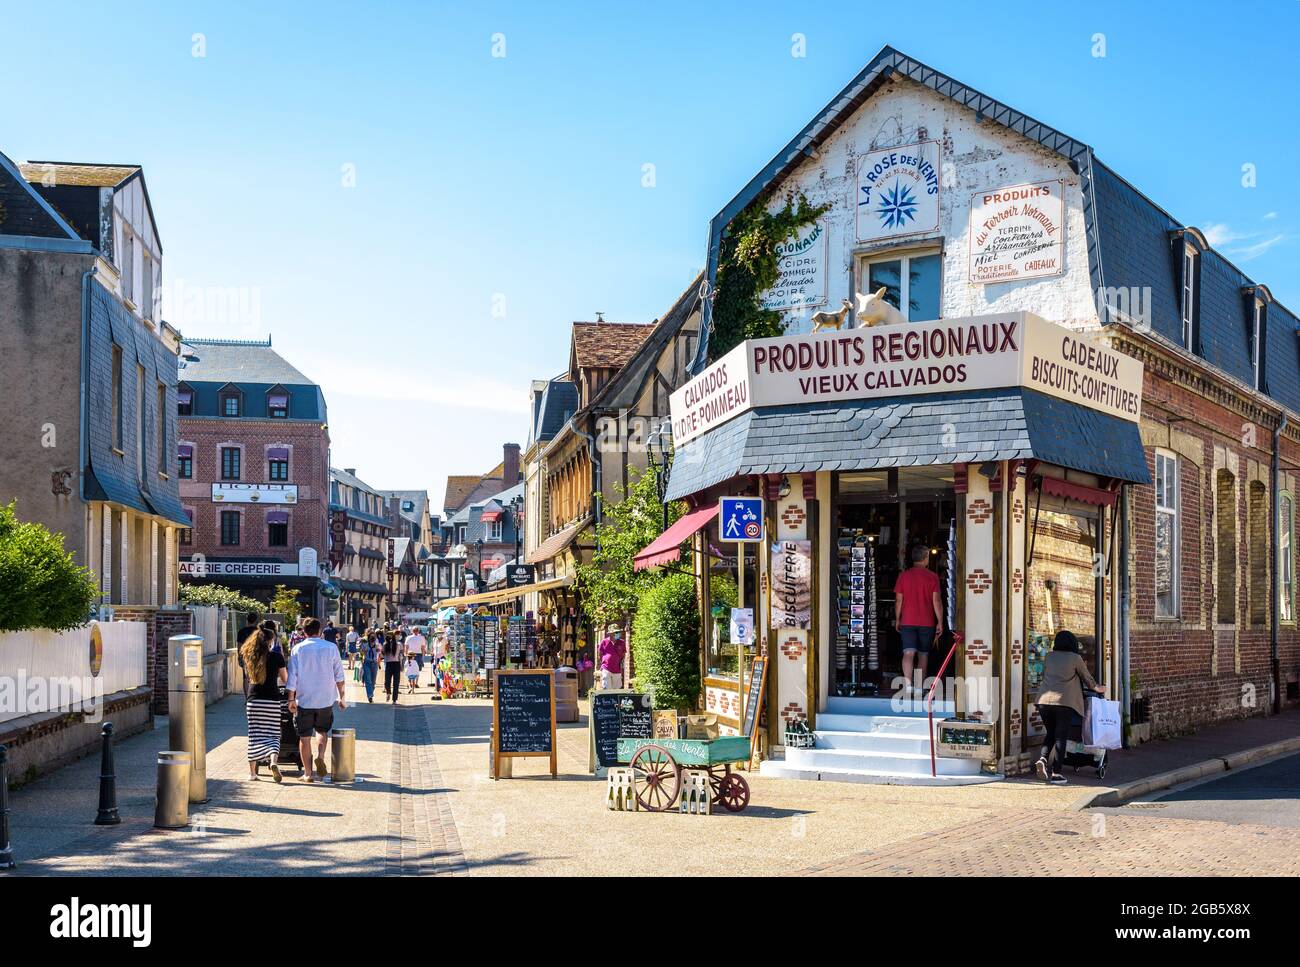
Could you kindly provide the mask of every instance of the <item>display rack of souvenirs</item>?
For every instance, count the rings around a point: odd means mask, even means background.
[[[1026,655],[1026,687],[1031,691],[1035,691],[1040,687],[1044,673],[1044,666],[1047,654],[1051,651],[1053,643],[1053,636],[1047,633],[1031,632],[1028,636]]]
[[[847,694],[863,694],[872,690],[863,679],[863,672],[879,670],[879,650],[877,600],[877,579],[874,549],[871,536],[862,528],[839,528],[837,544],[835,611],[833,626],[837,629],[834,660],[837,670],[848,672],[848,681],[843,687]]]

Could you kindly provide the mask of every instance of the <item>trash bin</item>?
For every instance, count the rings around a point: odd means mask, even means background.
[[[183,828],[189,824],[189,811],[192,760],[189,753],[181,751],[160,751],[157,760],[157,795],[154,827],[164,829]]]
[[[554,670],[555,696],[555,709],[556,721],[569,723],[579,721],[578,698],[578,673],[573,667],[563,666]]]
[[[168,680],[169,742],[172,749],[189,753],[191,760],[189,780],[189,803],[202,803],[208,800],[206,789],[206,757],[205,682],[203,674],[203,638],[196,635],[177,635],[169,638],[169,676]]]
[[[355,730],[351,728],[331,729],[330,736],[331,762],[331,778],[334,783],[351,783],[355,781]]]

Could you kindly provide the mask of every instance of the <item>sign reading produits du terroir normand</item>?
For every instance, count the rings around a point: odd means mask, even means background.
[[[984,284],[1058,275],[1064,271],[1063,237],[1064,225],[1063,181],[1052,181],[986,190],[972,195],[969,228],[970,245],[969,278],[972,283]]]
[[[823,218],[801,229],[794,238],[786,240],[779,247],[778,277],[776,283],[761,296],[762,307],[767,310],[782,311],[826,305],[828,296],[826,268],[828,245],[827,223]]]
[[[1140,421],[1142,363],[1109,348],[1090,335],[1059,327],[1030,313],[1022,312],[745,341],[672,395],[670,405],[674,442],[678,446],[754,407],[929,394],[948,391],[1025,387],[1135,422]]]

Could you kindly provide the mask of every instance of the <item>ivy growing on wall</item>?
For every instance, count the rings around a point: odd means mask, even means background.
[[[714,361],[746,339],[780,336],[785,329],[778,311],[762,309],[760,297],[778,281],[780,246],[829,210],[830,204],[812,206],[803,194],[788,194],[783,208],[774,212],[768,210],[772,194],[764,193],[734,218],[724,230],[719,256],[709,349],[710,362]]]

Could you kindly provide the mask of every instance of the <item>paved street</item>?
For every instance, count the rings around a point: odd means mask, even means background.
[[[20,874],[202,875],[206,873],[428,875],[483,874],[789,874],[801,872],[844,874],[1274,873],[1300,876],[1300,825],[1289,821],[1266,827],[1257,814],[1205,816],[1139,807],[1081,812],[1071,810],[1080,790],[1019,781],[943,789],[786,781],[753,776],[752,806],[744,813],[697,817],[606,812],[602,784],[586,776],[586,725],[560,727],[559,779],[545,775],[544,759],[516,761],[514,779],[493,782],[486,776],[487,701],[430,702],[424,693],[398,706],[360,704],[340,714],[338,722],[358,730],[357,771],[363,781],[352,787],[304,784],[289,770],[283,785],[245,780],[243,701],[231,697],[209,708],[209,804],[194,807],[195,827],[182,833],[152,830],[154,753],[168,742],[165,719],[152,733],[121,742],[117,751],[122,826],[94,828],[98,759],[92,756],[13,793],[14,839]],[[1213,793],[1246,804],[1268,783],[1294,782],[1297,757],[1280,764],[1227,777]],[[1178,795],[1179,809],[1191,794],[1208,795],[1205,786]]]
[[[1300,753],[1269,761],[1254,767],[1231,771],[1216,779],[1188,784],[1142,802],[1103,811],[1112,813],[1154,815],[1164,818],[1205,820],[1300,829]]]

